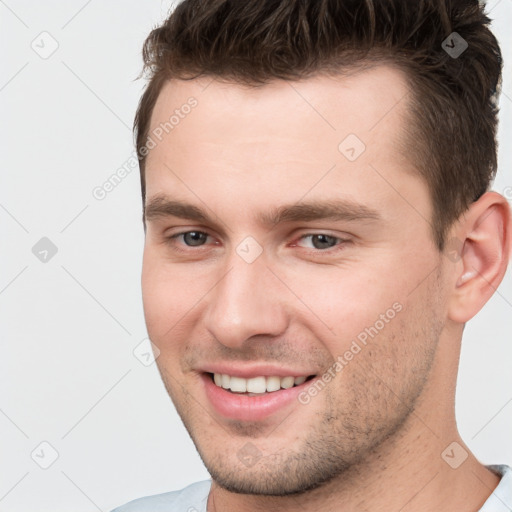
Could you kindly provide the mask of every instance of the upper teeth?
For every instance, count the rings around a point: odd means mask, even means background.
[[[298,377],[288,376],[284,377],[274,376],[267,377],[261,376],[247,379],[223,374],[214,373],[214,381],[217,386],[236,392],[260,393],[276,391],[282,388],[287,389],[305,382],[307,377],[303,376]]]

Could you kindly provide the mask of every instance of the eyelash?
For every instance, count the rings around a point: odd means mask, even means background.
[[[331,253],[342,249],[344,245],[350,242],[350,240],[334,236],[326,233],[318,232],[308,233],[299,236],[298,241],[316,236],[326,236],[335,240],[335,245],[326,249],[306,248],[306,250],[316,253]],[[190,233],[196,233],[203,234],[210,238],[210,235],[204,231],[194,230],[189,230],[172,235],[166,238],[166,242],[171,245],[175,246],[175,242],[178,238]],[[193,246],[188,246],[184,244],[187,249],[178,248],[179,251],[186,252],[195,248],[201,248],[205,245]],[[298,246],[295,241],[292,246]]]

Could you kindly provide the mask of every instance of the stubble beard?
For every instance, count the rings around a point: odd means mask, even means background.
[[[417,364],[408,368],[406,381],[402,380],[401,387],[381,376],[397,371],[394,367],[383,373],[382,364],[372,368],[372,361],[354,361],[337,376],[348,375],[349,385],[340,386],[336,377],[311,403],[323,400],[323,410],[308,417],[307,422],[294,423],[290,416],[269,434],[279,437],[288,433],[300,433],[306,424],[309,429],[294,446],[277,446],[273,453],[261,452],[261,456],[253,465],[242,463],[237,453],[247,442],[258,447],[258,439],[266,440],[269,430],[256,423],[233,422],[223,430],[215,421],[208,422],[221,433],[217,441],[203,427],[206,413],[190,395],[182,395],[173,391],[165,372],[161,371],[162,379],[191,438],[205,466],[217,485],[233,493],[272,496],[288,496],[299,495],[321,487],[353,471],[358,471],[358,466],[377,458],[380,448],[387,442],[403,433],[417,400],[426,384],[435,352],[434,348],[417,356]],[[306,412],[309,405],[297,404]],[[228,427],[233,437],[227,436]],[[375,361],[380,355],[375,353]]]

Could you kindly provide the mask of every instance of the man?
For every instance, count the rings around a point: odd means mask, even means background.
[[[488,189],[496,171],[496,106],[501,70],[500,50],[478,1],[406,0],[261,0],[257,2],[184,0],[163,25],[152,32],[144,46],[145,67],[152,73],[136,115],[137,146],[140,162],[146,235],[142,281],[145,318],[162,379],[212,479],[178,491],[137,500],[115,511],[362,511],[511,511],[512,470],[504,465],[484,466],[469,451],[457,431],[453,402],[463,327],[490,298],[504,276],[510,252],[510,209],[504,197]]]

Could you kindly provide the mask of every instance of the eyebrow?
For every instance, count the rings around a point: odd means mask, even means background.
[[[256,220],[262,225],[272,227],[280,223],[293,222],[305,222],[319,220],[348,221],[377,221],[382,219],[379,212],[365,205],[346,199],[303,201],[274,208],[268,212],[259,214]],[[150,221],[163,217],[175,217],[206,224],[217,224],[214,218],[208,214],[206,210],[192,204],[172,199],[164,195],[156,195],[148,200],[144,210],[144,221]]]

